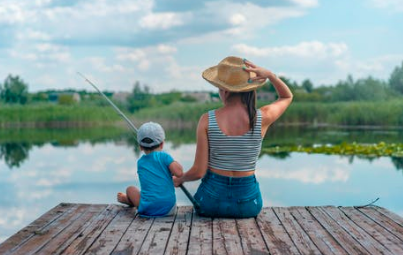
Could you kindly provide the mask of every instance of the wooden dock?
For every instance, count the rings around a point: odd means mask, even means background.
[[[365,254],[403,254],[403,218],[382,208],[373,206],[364,208],[327,206],[323,207],[265,207],[257,218],[243,219],[204,218],[196,215],[190,207],[179,207],[176,215],[170,217],[152,218],[136,217],[135,209],[117,205],[69,204],[63,203],[52,209],[5,241],[0,246],[0,254],[197,254]]]

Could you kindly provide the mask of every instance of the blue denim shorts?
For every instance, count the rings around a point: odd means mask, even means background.
[[[204,177],[195,195],[195,200],[199,202],[200,208],[196,211],[200,216],[211,217],[238,218],[243,218],[256,217],[262,209],[262,199],[260,190],[255,175],[244,177],[230,177],[224,176],[208,171]]]

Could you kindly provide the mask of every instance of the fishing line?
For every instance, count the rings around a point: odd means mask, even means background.
[[[135,126],[124,114],[100,89],[93,83],[82,74],[79,72],[76,73],[80,76],[88,83],[94,88],[96,89],[98,93],[104,97],[107,101],[118,113],[127,123],[131,129],[136,135],[138,130]],[[191,202],[196,210],[200,208],[199,204],[184,186],[182,184],[179,186]]]

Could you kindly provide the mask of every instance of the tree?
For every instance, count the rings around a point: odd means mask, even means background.
[[[307,79],[302,82],[302,86],[305,90],[306,92],[311,93],[313,89],[313,85],[311,81],[308,79]]]
[[[348,75],[347,79],[344,81],[339,81],[332,91],[331,97],[332,101],[351,101],[355,100],[354,85],[354,80],[352,76],[353,75]]]
[[[354,89],[355,100],[360,101],[369,100],[374,101],[378,101],[386,99],[387,95],[387,87],[385,83],[380,80],[375,79],[370,76],[369,77],[364,79],[360,79],[355,82]]]
[[[401,94],[403,94],[403,61],[401,67],[397,66],[392,73],[389,80],[389,86],[394,90],[400,93]]]
[[[13,77],[10,73],[10,75],[8,75],[4,82],[3,87],[0,92],[0,97],[4,102],[9,103],[15,103],[24,104],[27,102],[28,94],[28,86],[18,75]]]
[[[138,111],[143,108],[150,106],[151,100],[150,88],[146,85],[142,87],[138,81],[134,84],[134,86],[132,92],[128,97],[127,100],[128,106],[128,110],[133,113],[134,112]]]

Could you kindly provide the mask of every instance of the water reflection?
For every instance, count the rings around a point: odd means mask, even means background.
[[[36,147],[40,147],[46,144],[50,144],[56,147],[76,147],[83,142],[88,142],[92,144],[105,143],[111,141],[118,143],[124,143],[131,148],[135,155],[138,156],[140,152],[134,135],[125,129],[113,128],[97,128],[93,129],[65,129],[37,130],[4,130],[0,131],[0,160],[3,160],[10,170],[20,167],[29,157],[29,151]],[[273,127],[268,133],[263,143],[263,147],[268,147],[290,145],[302,145],[307,146],[315,144],[339,144],[344,142],[371,143],[377,143],[381,141],[393,143],[403,143],[403,134],[401,131],[385,130],[338,130],[326,129],[291,127],[286,128],[280,127]],[[171,142],[173,147],[176,148],[183,144],[190,144],[195,143],[195,130],[176,129],[167,131],[167,140]],[[390,157],[391,161],[397,170],[403,172],[403,158],[397,157]],[[356,158],[372,161],[376,158],[372,156],[350,155],[342,157],[347,157],[351,165]],[[282,152],[274,154],[266,154],[269,156],[278,159],[289,159],[291,152]]]
[[[0,160],[3,160],[9,169],[17,168],[29,158],[29,151],[36,147],[40,147],[46,144],[50,144],[56,147],[77,147],[80,143],[87,142],[94,145],[100,143],[105,143],[111,141],[118,143],[124,143],[131,148],[135,155],[138,156],[140,152],[134,135],[125,129],[113,128],[96,128],[92,129],[62,129],[40,130],[0,130]],[[298,145],[311,146],[315,144],[339,144],[344,142],[371,143],[377,143],[381,141],[393,143],[403,143],[403,132],[390,130],[343,130],[291,127],[286,128],[282,127],[273,127],[269,131],[263,143],[263,147],[268,147],[290,145]],[[195,130],[183,129],[167,130],[167,140],[172,143],[173,148],[177,148],[184,144],[191,144],[195,143]],[[403,158],[397,157],[390,157],[391,161],[397,170],[403,170]],[[290,151],[266,155],[278,159],[288,159],[290,156]],[[352,155],[347,157],[352,165],[355,158],[373,161],[374,157],[370,156]]]
[[[125,129],[101,129],[65,130],[0,130],[0,216],[0,242],[50,209],[61,202],[94,203],[115,203],[116,192],[125,189],[128,185],[138,184],[136,172],[136,161],[140,155],[134,135]],[[379,204],[403,216],[403,205],[399,196],[403,187],[402,176],[394,170],[402,171],[403,162],[402,158],[365,158],[354,156],[342,156],[296,153],[284,153],[273,155],[261,154],[257,166],[257,174],[265,201],[264,206],[319,205],[331,204],[336,205],[358,205],[366,203],[377,197],[381,197]],[[403,136],[398,132],[382,132],[376,131],[366,132],[350,130],[336,130],[298,129],[272,128],[264,142],[264,146],[283,145],[298,143],[307,145],[321,143],[339,143],[345,141],[353,141],[369,143],[386,142],[402,142]],[[165,149],[187,169],[193,164],[195,150],[195,130],[168,130]],[[191,204],[181,191],[177,190],[178,204]],[[186,187],[193,194],[196,190],[199,182],[186,183]]]
[[[28,153],[31,148],[32,148],[31,144],[30,144],[26,142],[22,143],[6,143],[0,144],[0,160],[3,159],[8,167],[11,169],[14,167],[19,167],[28,157]]]

